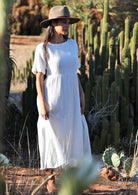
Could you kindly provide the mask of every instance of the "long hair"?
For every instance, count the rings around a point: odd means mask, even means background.
[[[50,42],[54,34],[54,28],[51,24],[47,27],[46,32],[46,33],[43,46],[44,48],[46,63],[48,59],[48,54],[47,50],[48,46],[48,42]],[[68,35],[63,35],[63,37],[66,41],[68,39]],[[58,22],[58,19],[56,19],[55,22]]]
[[[48,60],[47,49],[49,40],[50,42],[51,40],[51,39],[54,33],[54,27],[51,25],[49,25],[46,30],[46,33],[43,46],[44,48],[45,53],[45,57],[46,61]]]

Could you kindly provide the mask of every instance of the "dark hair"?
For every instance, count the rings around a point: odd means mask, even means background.
[[[51,25],[47,27],[46,31],[45,40],[44,38],[44,43],[43,47],[44,46],[45,55],[46,61],[48,59],[47,52],[47,47],[48,43],[51,39],[54,33],[54,30],[52,25]]]
[[[46,62],[48,58],[47,51],[48,42],[52,40],[51,39],[54,33],[54,27],[51,25],[49,25],[46,30],[46,33],[43,46],[44,48],[45,54],[45,56]],[[68,35],[63,35],[63,37],[66,41],[68,39]],[[58,22],[58,19],[56,19],[55,22]]]

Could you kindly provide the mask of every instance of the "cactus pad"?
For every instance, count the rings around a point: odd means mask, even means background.
[[[120,164],[120,158],[118,154],[117,153],[113,153],[111,157],[111,159],[112,163],[115,168],[118,168]]]
[[[118,167],[122,168],[125,160],[126,158],[124,152],[122,151],[119,156],[120,156],[120,166]]]
[[[132,160],[134,160],[130,157],[128,158],[124,161],[124,166],[123,167],[126,173],[129,174],[131,170],[132,164]]]
[[[110,147],[106,149],[103,154],[102,159],[105,165],[113,166],[111,165],[113,165],[112,162],[111,158],[113,153],[116,153],[115,149],[111,147]]]

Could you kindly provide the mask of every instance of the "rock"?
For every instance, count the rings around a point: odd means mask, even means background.
[[[101,171],[101,176],[111,181],[115,181],[118,180],[119,176],[115,170],[114,170],[110,167],[106,168],[103,168]]]

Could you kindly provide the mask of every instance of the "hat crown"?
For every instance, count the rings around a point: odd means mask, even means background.
[[[67,7],[65,6],[56,6],[52,8],[51,9],[49,13],[49,19],[59,18],[66,17],[70,18],[70,13]]]

